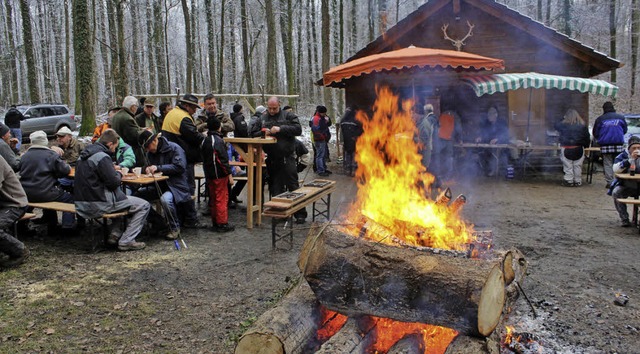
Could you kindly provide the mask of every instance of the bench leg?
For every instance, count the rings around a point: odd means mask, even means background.
[[[322,198],[318,201],[325,207],[321,209],[320,208],[316,208],[316,203],[318,202],[313,202],[312,205],[312,221],[315,221],[316,216],[324,216],[328,222],[330,219],[330,210],[331,194],[329,194],[324,198]]]
[[[272,217],[272,250],[276,250],[276,242],[281,240],[285,240],[286,237],[289,236],[289,250],[293,249],[293,216],[287,216],[285,224],[285,230],[288,230],[281,234],[278,232],[277,225],[280,219]]]

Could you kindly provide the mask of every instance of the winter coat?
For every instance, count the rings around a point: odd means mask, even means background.
[[[207,121],[211,118],[215,117],[221,122],[222,128],[222,133],[225,135],[230,132],[234,131],[235,127],[234,123],[230,117],[230,115],[223,111],[218,110],[214,113],[203,110],[196,116],[195,123],[199,132],[203,132],[207,130]]]
[[[81,154],[76,169],[74,187],[74,203],[78,214],[85,218],[94,218],[99,217],[104,214],[124,210],[132,205],[121,188],[121,174],[114,169],[112,162],[111,153],[106,146],[98,142],[87,147]]]
[[[19,158],[14,151],[4,140],[0,139],[0,154],[9,165],[14,172],[19,172],[21,163]]]
[[[53,201],[62,195],[64,191],[59,186],[58,179],[69,176],[71,168],[56,152],[47,147],[39,146],[31,146],[21,158],[21,167],[20,169],[21,183],[25,191],[30,202],[48,202]]]
[[[263,115],[257,112],[250,117],[248,126],[247,128],[249,136],[251,136],[251,132],[253,131],[253,127],[255,126],[257,122],[261,120],[261,116]]]
[[[627,125],[624,116],[613,111],[605,113],[596,119],[593,129],[593,133],[594,137],[600,146],[617,145],[624,145],[624,136],[627,132]]]
[[[340,129],[342,134],[342,138],[344,151],[349,152],[355,152],[356,146],[356,142],[358,138],[363,132],[362,124],[356,120],[355,111],[348,109],[345,113],[340,122]]]
[[[205,137],[204,135],[198,132],[193,117],[185,110],[178,106],[168,113],[164,120],[162,129],[163,135],[168,141],[173,142],[180,146],[186,155],[186,162],[192,164],[201,161],[200,146]]]
[[[12,129],[18,129],[21,127],[20,122],[25,119],[24,115],[16,108],[10,108],[5,115],[4,122],[5,125]]]
[[[438,121],[433,113],[429,113],[428,115],[420,119],[418,125],[418,140],[422,147],[421,151],[430,153],[433,149],[433,143],[434,137],[437,137],[437,133]]]
[[[575,146],[588,147],[590,143],[590,138],[589,133],[587,127],[581,124],[566,124],[561,122],[555,125],[555,129],[559,132],[559,142],[561,146]]]
[[[111,126],[125,142],[133,149],[136,159],[136,166],[144,166],[144,151],[138,142],[138,136],[143,130],[135,121],[133,113],[128,108],[123,108],[112,117]]]
[[[135,155],[132,148],[127,144],[126,144],[122,138],[119,138],[119,143],[116,149],[116,164],[121,167],[125,167],[131,169],[136,165],[136,160]]]
[[[161,130],[161,126],[159,125],[158,118],[153,112],[150,117],[143,111],[142,113],[135,116],[134,119],[135,119],[138,126],[142,128],[153,128],[151,129],[154,133],[158,133]]]
[[[222,178],[228,176],[231,172],[229,161],[228,151],[221,135],[219,132],[210,132],[204,141],[202,146],[203,168],[206,179],[210,180]]]
[[[149,164],[157,166],[157,172],[162,172],[162,174],[169,177],[166,183],[173,196],[176,203],[181,203],[190,201],[192,197],[187,179],[186,169],[187,161],[184,150],[177,144],[169,141],[161,135],[158,139],[157,151],[155,153],[147,152],[147,157]]]
[[[234,137],[238,138],[243,137],[248,137],[249,133],[247,123],[244,116],[242,112],[235,113],[235,112],[231,114],[231,120],[233,121],[234,127]]]
[[[98,140],[105,130],[109,129],[112,127],[108,124],[110,123],[105,122],[95,127],[91,141],[93,143],[94,143]]]
[[[321,117],[319,113],[316,113],[313,117],[311,126],[313,137],[314,142],[328,141],[330,137],[329,128],[330,121],[328,116]]]
[[[295,149],[295,137],[302,135],[302,129],[298,117],[292,112],[280,110],[274,115],[269,114],[269,111],[265,112],[252,128],[250,135],[253,137],[261,137],[263,128],[271,129],[274,126],[280,126],[280,132],[273,135],[277,140],[276,144],[265,144],[263,148],[269,159],[280,159],[293,156]]]
[[[26,194],[18,178],[15,173],[7,163],[7,162],[0,158],[0,209],[9,208],[21,208],[26,207],[28,202]]]
[[[68,147],[65,149],[61,146],[54,142],[51,146],[57,146],[61,148],[64,152],[62,156],[62,159],[72,166],[75,166],[79,157],[81,153],[85,148],[85,144],[72,137]]]
[[[484,143],[489,144],[493,139],[497,139],[497,144],[508,144],[510,139],[509,137],[508,124],[503,120],[499,119],[494,123],[490,122],[487,118],[482,123],[480,127],[480,132],[481,142]]]

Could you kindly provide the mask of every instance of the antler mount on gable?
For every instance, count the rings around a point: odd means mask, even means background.
[[[468,38],[474,35],[472,31],[475,26],[476,25],[472,25],[469,21],[466,21],[469,28],[469,30],[467,34],[461,39],[454,39],[448,36],[447,31],[449,25],[448,23],[443,25],[441,29],[442,29],[444,35],[444,39],[451,41],[453,46],[458,50],[456,51],[461,51],[463,45],[465,45],[464,41]]]

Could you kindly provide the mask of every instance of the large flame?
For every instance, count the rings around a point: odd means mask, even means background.
[[[401,101],[388,87],[377,88],[378,97],[373,108],[373,116],[369,117],[363,111],[358,111],[357,119],[362,123],[364,132],[357,142],[358,184],[357,198],[350,208],[347,218],[347,232],[353,235],[360,234],[363,216],[383,227],[396,237],[411,245],[446,249],[465,250],[472,238],[471,231],[459,217],[457,210],[449,207],[444,203],[436,203],[428,197],[431,193],[431,188],[434,178],[421,163],[421,156],[418,152],[418,145],[413,138],[417,131],[416,124],[412,118],[412,100]],[[393,243],[389,237],[382,237],[378,242]]]
[[[451,342],[458,334],[456,330],[444,327],[420,323],[401,322],[386,318],[377,318],[374,343],[366,349],[366,353],[386,353],[396,343],[407,335],[416,334],[420,336],[424,349],[424,354],[435,354],[444,353]]]

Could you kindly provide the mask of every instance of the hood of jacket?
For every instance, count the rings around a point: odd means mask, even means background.
[[[99,152],[103,152],[110,156],[112,155],[112,154],[106,146],[99,142],[96,142],[96,143],[89,145],[81,152],[80,157],[81,160],[87,160],[93,155]]]

